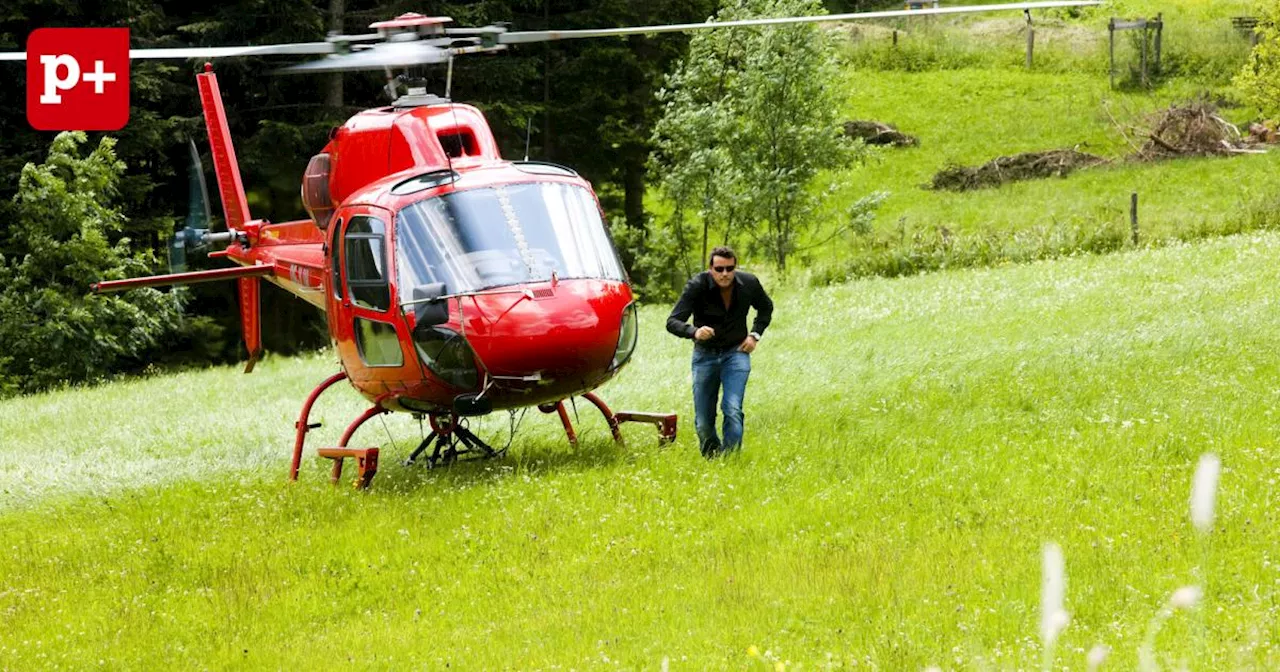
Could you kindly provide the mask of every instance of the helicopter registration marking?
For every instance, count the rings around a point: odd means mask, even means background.
[[[297,285],[304,290],[315,291],[320,291],[320,276],[312,268],[297,264],[290,263],[288,269],[290,281]]]

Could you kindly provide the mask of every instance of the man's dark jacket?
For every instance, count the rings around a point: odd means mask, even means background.
[[[772,320],[773,304],[759,281],[754,275],[740,271],[736,272],[732,289],[732,297],[729,308],[725,308],[719,289],[710,271],[702,271],[688,282],[667,321],[667,330],[674,335],[692,339],[698,327],[708,326],[715,330],[715,336],[706,341],[697,342],[698,347],[719,351],[724,351],[738,347],[748,336],[746,321],[748,308],[754,308],[756,313],[751,331],[761,336]],[[686,322],[691,314],[693,318],[692,326]]]

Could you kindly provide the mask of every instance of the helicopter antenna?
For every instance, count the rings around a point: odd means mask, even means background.
[[[457,181],[457,173],[452,170],[452,151],[451,147],[444,147],[447,162],[451,178],[451,183]],[[456,107],[452,101],[448,98],[449,91],[448,90],[450,85],[446,84],[446,97],[454,123],[456,129],[459,125],[456,112]],[[459,153],[461,154],[462,140],[460,136],[456,135],[452,138],[456,141]],[[451,72],[452,59],[450,59],[450,70]],[[459,306],[460,313],[462,309],[460,301]]]
[[[449,147],[445,147],[445,154],[448,167],[451,178],[451,183],[455,181],[457,173],[452,169],[452,154]],[[454,112],[454,116],[456,117],[456,112]]]
[[[447,62],[447,68],[445,94],[445,99],[449,101],[450,110],[454,120],[455,127],[458,127],[456,108],[451,99],[451,88],[453,69],[454,55],[450,51]],[[452,170],[451,152],[446,148],[446,155],[447,161],[451,175],[457,175]],[[460,135],[457,139],[459,151],[461,154],[462,141]],[[461,301],[460,303],[460,312],[461,310]]]
[[[526,135],[526,144],[524,156],[524,161],[528,161],[529,159],[531,128],[533,117],[531,114],[527,120]]]
[[[451,88],[453,69],[454,56],[452,52],[450,52],[447,63],[446,87],[444,96],[447,100],[451,98]]]

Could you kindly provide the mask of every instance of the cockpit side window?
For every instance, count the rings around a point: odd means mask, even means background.
[[[356,305],[373,310],[384,311],[390,309],[390,293],[387,274],[386,227],[385,223],[374,217],[359,215],[351,218],[346,230],[344,251],[347,286],[350,298]]]

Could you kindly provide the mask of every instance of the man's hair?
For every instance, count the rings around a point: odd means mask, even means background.
[[[736,261],[736,256],[734,252],[730,247],[724,246],[720,246],[713,249],[710,254],[708,262],[709,266],[714,264],[714,258],[718,256],[722,258]]]

